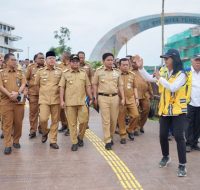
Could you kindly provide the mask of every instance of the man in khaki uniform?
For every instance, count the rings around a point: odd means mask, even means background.
[[[16,66],[17,65],[17,61],[14,55],[10,53],[5,55],[5,62],[7,66],[7,68],[3,69],[0,73],[0,80],[1,102],[1,111],[3,119],[3,124],[4,144],[5,148],[4,153],[9,155],[12,151],[11,147],[13,143],[13,147],[18,149],[21,147],[19,143],[19,140],[21,136],[22,132],[22,123],[24,116],[24,104],[25,102],[22,94],[26,84],[26,80],[21,70],[18,70]],[[12,136],[13,133],[13,138]]]
[[[80,68],[86,71],[88,77],[91,83],[92,83],[93,71],[92,67],[91,67],[89,63],[88,65],[85,61],[85,53],[83,51],[79,51],[78,54],[78,56],[80,60]],[[90,121],[88,120],[87,124],[87,128],[89,128],[88,122]],[[88,115],[89,113],[89,106],[88,108]],[[89,117],[87,118],[89,119]]]
[[[139,104],[138,95],[136,86],[135,81],[135,74],[131,71],[129,70],[130,66],[129,61],[127,58],[122,58],[124,59],[120,59],[119,64],[121,72],[121,76],[123,83],[124,92],[125,96],[125,104],[124,106],[120,105],[119,113],[118,118],[119,132],[121,139],[120,143],[122,144],[126,144],[126,136],[128,132],[128,135],[129,139],[133,141],[134,139],[134,135],[133,133],[134,131],[137,127],[139,116],[138,110],[137,107]],[[132,118],[128,128],[126,130],[125,118],[127,114]]]
[[[30,138],[32,138],[36,137],[36,136],[37,126],[39,131],[41,134],[41,129],[40,125],[38,128],[39,107],[39,103],[38,105],[39,97],[39,86],[37,85],[35,85],[35,80],[36,74],[38,70],[39,69],[44,67],[44,56],[42,53],[38,53],[35,57],[35,63],[29,65],[27,69],[26,76],[26,77],[28,84],[28,93],[30,110],[29,111],[30,130],[30,135],[29,133]]]
[[[88,77],[90,81],[91,82],[92,82],[93,72],[93,70],[91,66],[85,62],[85,53],[83,51],[79,51],[78,54],[78,56],[80,60],[80,68],[86,71]]]
[[[131,60],[133,72],[135,73],[135,78],[137,86],[139,102],[139,110],[140,116],[138,126],[134,133],[135,136],[138,136],[139,134],[139,129],[141,133],[144,133],[144,126],[148,118],[148,116],[150,109],[150,97],[151,99],[153,95],[153,91],[150,83],[145,80],[141,75],[136,64],[136,60],[134,59],[138,59],[139,56],[133,56]]]
[[[61,78],[62,72],[61,68],[55,67],[56,61],[55,53],[52,51],[50,51],[46,53],[46,66],[43,68],[39,69],[37,73],[36,72],[36,77],[35,84],[40,86],[39,87],[39,94],[40,116],[40,123],[42,130],[43,135],[42,138],[42,143],[46,142],[48,137],[48,133],[50,133],[50,147],[55,149],[59,149],[59,147],[57,144],[57,135],[58,125],[60,113],[60,106],[59,91],[59,87],[58,85]],[[52,122],[49,130],[48,127],[48,122],[49,116],[51,116],[51,120]]]
[[[61,108],[60,113],[60,118],[62,126],[61,129],[60,129],[57,131],[62,132],[66,130],[65,135],[68,136],[69,136],[69,130],[66,116],[65,111],[65,110]],[[62,69],[62,71],[67,70],[65,69],[70,69],[70,53],[68,52],[64,52],[62,56],[62,60],[61,64],[58,64],[58,67]]]
[[[85,71],[79,68],[79,59],[78,55],[72,54],[70,58],[70,64],[71,68],[64,71],[61,79],[59,84],[60,88],[60,97],[61,107],[65,107],[66,105],[66,110],[69,127],[70,131],[70,135],[72,144],[71,150],[73,151],[77,151],[78,150],[78,146],[81,147],[84,145],[83,140],[85,132],[87,126],[88,116],[88,111],[85,103],[86,93],[90,98],[90,105],[92,102],[91,84]],[[77,119],[79,122],[79,133],[77,136]],[[65,93],[65,97],[64,99],[64,95]]]
[[[125,101],[124,97],[123,84],[120,74],[119,70],[112,68],[113,64],[114,58],[113,54],[109,53],[105,53],[102,57],[104,66],[103,66],[96,70],[92,83],[93,85],[94,103],[96,107],[98,102],[100,108],[103,128],[105,145],[105,149],[110,150],[112,149],[113,142],[112,140],[115,130],[117,122],[117,119],[119,111],[119,99],[118,92],[120,92],[121,98],[121,103],[123,106]]]

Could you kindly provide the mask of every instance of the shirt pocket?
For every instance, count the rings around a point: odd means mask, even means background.
[[[44,75],[40,76],[40,81],[42,85],[45,85],[47,83],[48,77],[47,75]]]
[[[21,75],[17,75],[16,80],[16,84],[19,88],[22,84],[22,76]]]

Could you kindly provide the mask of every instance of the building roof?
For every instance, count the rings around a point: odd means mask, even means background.
[[[14,26],[0,21],[0,24],[3,25],[9,26],[13,31],[15,28]]]

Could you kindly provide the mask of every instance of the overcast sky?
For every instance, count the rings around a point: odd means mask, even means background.
[[[98,41],[106,33],[114,27],[122,23],[132,19],[153,14],[157,14],[161,12],[161,4],[162,0],[80,0],[0,0],[0,21],[10,24],[15,26],[16,30],[12,33],[24,38],[14,44],[18,48],[23,49],[23,53],[19,53],[21,59],[27,58],[27,47],[30,47],[30,59],[32,59],[33,55],[38,52],[44,52],[48,51],[50,47],[58,45],[55,39],[54,41],[53,31],[57,30],[62,26],[68,27],[71,32],[71,39],[69,44],[72,48],[72,52],[76,52],[82,50],[86,52],[86,57],[89,58],[90,54]],[[159,56],[161,52],[161,27],[158,27],[141,33],[128,42],[128,54],[139,54],[143,56],[146,63],[146,65],[152,65],[159,64],[160,62]],[[200,0],[165,0],[165,8],[166,12],[177,12],[200,13]],[[191,25],[171,25],[165,27],[165,38],[193,26]],[[120,52],[119,57],[125,56],[125,47]]]

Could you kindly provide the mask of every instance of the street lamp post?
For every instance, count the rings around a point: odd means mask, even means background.
[[[164,54],[164,5],[165,1],[164,3],[165,0],[162,0],[162,10],[161,19],[162,33],[162,54]],[[163,63],[163,58],[162,60],[162,65]]]

